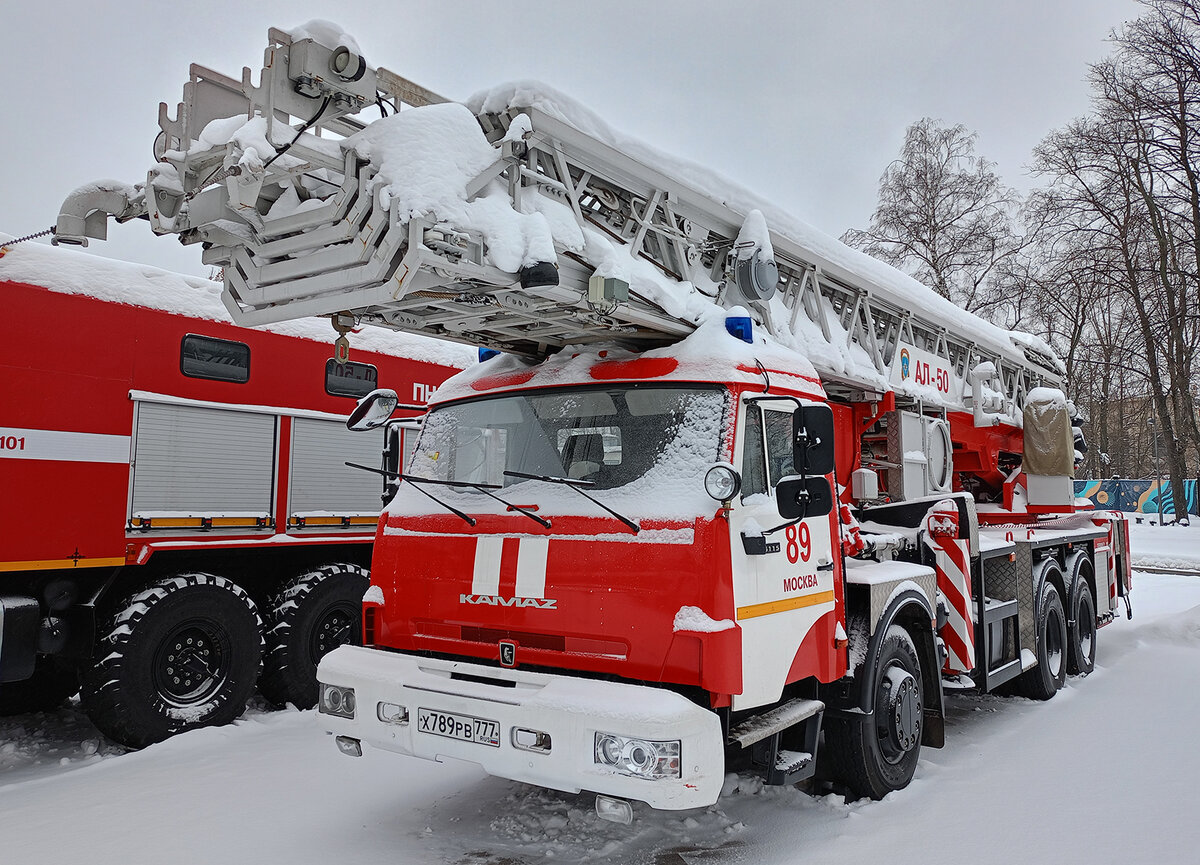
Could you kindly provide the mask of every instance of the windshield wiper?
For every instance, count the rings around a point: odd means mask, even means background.
[[[440,500],[414,482],[414,488],[435,502],[464,520],[472,527],[476,526],[477,521],[469,515]],[[418,482],[423,479],[410,477],[394,471],[365,466],[346,461],[347,466],[369,471],[389,477]]]
[[[414,483],[415,488],[436,502],[464,519],[472,526],[476,525],[476,520],[446,503],[441,501],[419,486],[423,483],[441,485],[457,488],[473,488],[504,504],[508,509],[517,511],[527,516],[546,528],[551,528],[550,522],[526,509],[508,502],[489,491],[501,488],[501,485],[427,478],[386,470],[373,468],[349,462],[345,462],[347,466],[371,471]]]
[[[635,535],[640,531],[640,527],[637,523],[618,513],[585,492],[581,487],[591,487],[595,485],[592,481],[534,474],[517,471],[506,471],[502,473],[507,476],[525,479],[529,479],[568,486],[601,508],[628,527]]]
[[[504,505],[509,509],[522,513],[546,528],[551,528],[551,522],[526,509],[508,502],[491,492],[490,490],[502,488],[497,484],[485,484],[463,481],[443,480],[419,477],[400,473],[399,478],[412,482],[437,484],[459,488],[472,488],[484,493]]]

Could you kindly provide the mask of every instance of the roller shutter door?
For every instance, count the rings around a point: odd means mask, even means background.
[[[340,516],[377,515],[381,508],[382,476],[346,466],[346,461],[373,467],[380,466],[383,443],[383,429],[354,433],[346,428],[344,422],[309,418],[295,418],[293,427],[290,493],[290,515],[328,514]]]
[[[192,406],[138,402],[132,501],[132,516],[176,515],[201,516],[269,516],[272,512],[276,418],[270,415]]]

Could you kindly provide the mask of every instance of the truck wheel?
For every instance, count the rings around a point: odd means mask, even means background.
[[[229,723],[241,714],[254,690],[261,663],[262,647],[261,623],[254,603],[240,587],[223,577],[194,572],[162,580],[130,597],[110,622],[108,633],[98,642],[95,664],[83,673],[82,703],[92,721],[108,737],[132,747],[143,747],[188,729]]]
[[[273,603],[267,618],[265,667],[258,687],[267,699],[279,706],[291,703],[303,710],[316,705],[318,691],[316,672],[318,663],[325,654],[344,644],[361,645],[361,622],[362,598],[369,585],[368,571],[356,565],[339,563],[325,566],[299,576],[287,585]]]
[[[1049,700],[1065,682],[1068,638],[1065,617],[1058,589],[1049,579],[1045,579],[1042,585],[1038,607],[1037,634],[1037,665],[1023,673],[1017,680],[1017,694],[1039,700]],[[1051,565],[1049,570],[1057,571],[1057,565]]]
[[[40,656],[37,660],[34,674],[29,680],[0,684],[0,717],[33,712],[50,711],[56,708],[80,689],[77,671],[73,668],[48,657]]]
[[[1089,584],[1084,580],[1080,584],[1075,597],[1073,622],[1069,628],[1067,667],[1067,672],[1071,674],[1085,674],[1093,671],[1096,652],[1096,621],[1095,604]]]
[[[869,683],[874,692],[874,714],[862,720],[841,717],[828,719],[826,726],[826,753],[834,778],[844,784],[854,796],[881,799],[890,792],[906,787],[912,779],[919,759],[923,718],[923,703],[921,661],[913,640],[904,627],[894,624],[889,626],[876,658]]]

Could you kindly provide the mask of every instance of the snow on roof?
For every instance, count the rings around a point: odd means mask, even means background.
[[[960,308],[905,273],[836,240],[708,168],[671,155],[613,129],[595,113],[559,91],[537,81],[510,82],[475,94],[464,103],[475,113],[499,113],[509,110],[535,109],[565,123],[661,173],[677,179],[739,213],[748,215],[760,210],[771,230],[831,265],[869,284],[878,298],[888,300],[899,309],[912,311],[934,323],[943,324],[959,336],[994,350],[1006,358],[1024,359],[1023,347],[1027,345],[1054,358],[1054,352],[1044,340],[1030,334],[1004,330]],[[846,371],[874,373],[874,367],[862,368],[855,358],[842,358],[852,365]],[[796,348],[809,344],[807,337]]]
[[[0,279],[42,287],[54,292],[86,296],[105,301],[143,307],[228,324],[232,321],[221,300],[221,284],[206,279],[182,275],[149,266],[104,258],[79,251],[36,243],[25,243],[9,248],[0,248]],[[417,335],[397,333],[379,328],[366,328],[350,336],[352,347],[388,355],[462,368],[475,363],[475,351],[469,347]],[[336,335],[328,321],[309,318],[267,325],[263,329],[274,333],[332,344]],[[0,243],[13,239],[9,235],[0,233]]]
[[[747,384],[761,387],[765,381],[757,366],[761,362],[772,385],[819,399],[825,395],[815,369],[806,359],[771,338],[762,328],[755,328],[753,346],[727,333],[723,320],[713,318],[701,324],[698,329],[674,345],[638,353],[602,345],[569,346],[536,366],[514,355],[503,354],[458,373],[440,386],[431,402],[440,403],[507,389],[599,384],[605,381],[706,382]],[[622,365],[634,360],[645,360],[647,364]]]

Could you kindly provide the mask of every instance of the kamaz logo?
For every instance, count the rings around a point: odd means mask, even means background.
[[[503,640],[499,642],[499,651],[500,661],[503,666],[510,667],[514,667],[516,664],[515,654],[516,650],[516,643],[509,640]]]
[[[494,595],[486,595],[468,594],[462,593],[459,599],[459,604],[485,605],[509,607],[528,607],[544,609],[556,609],[557,601],[553,599],[518,597],[506,598]]]

